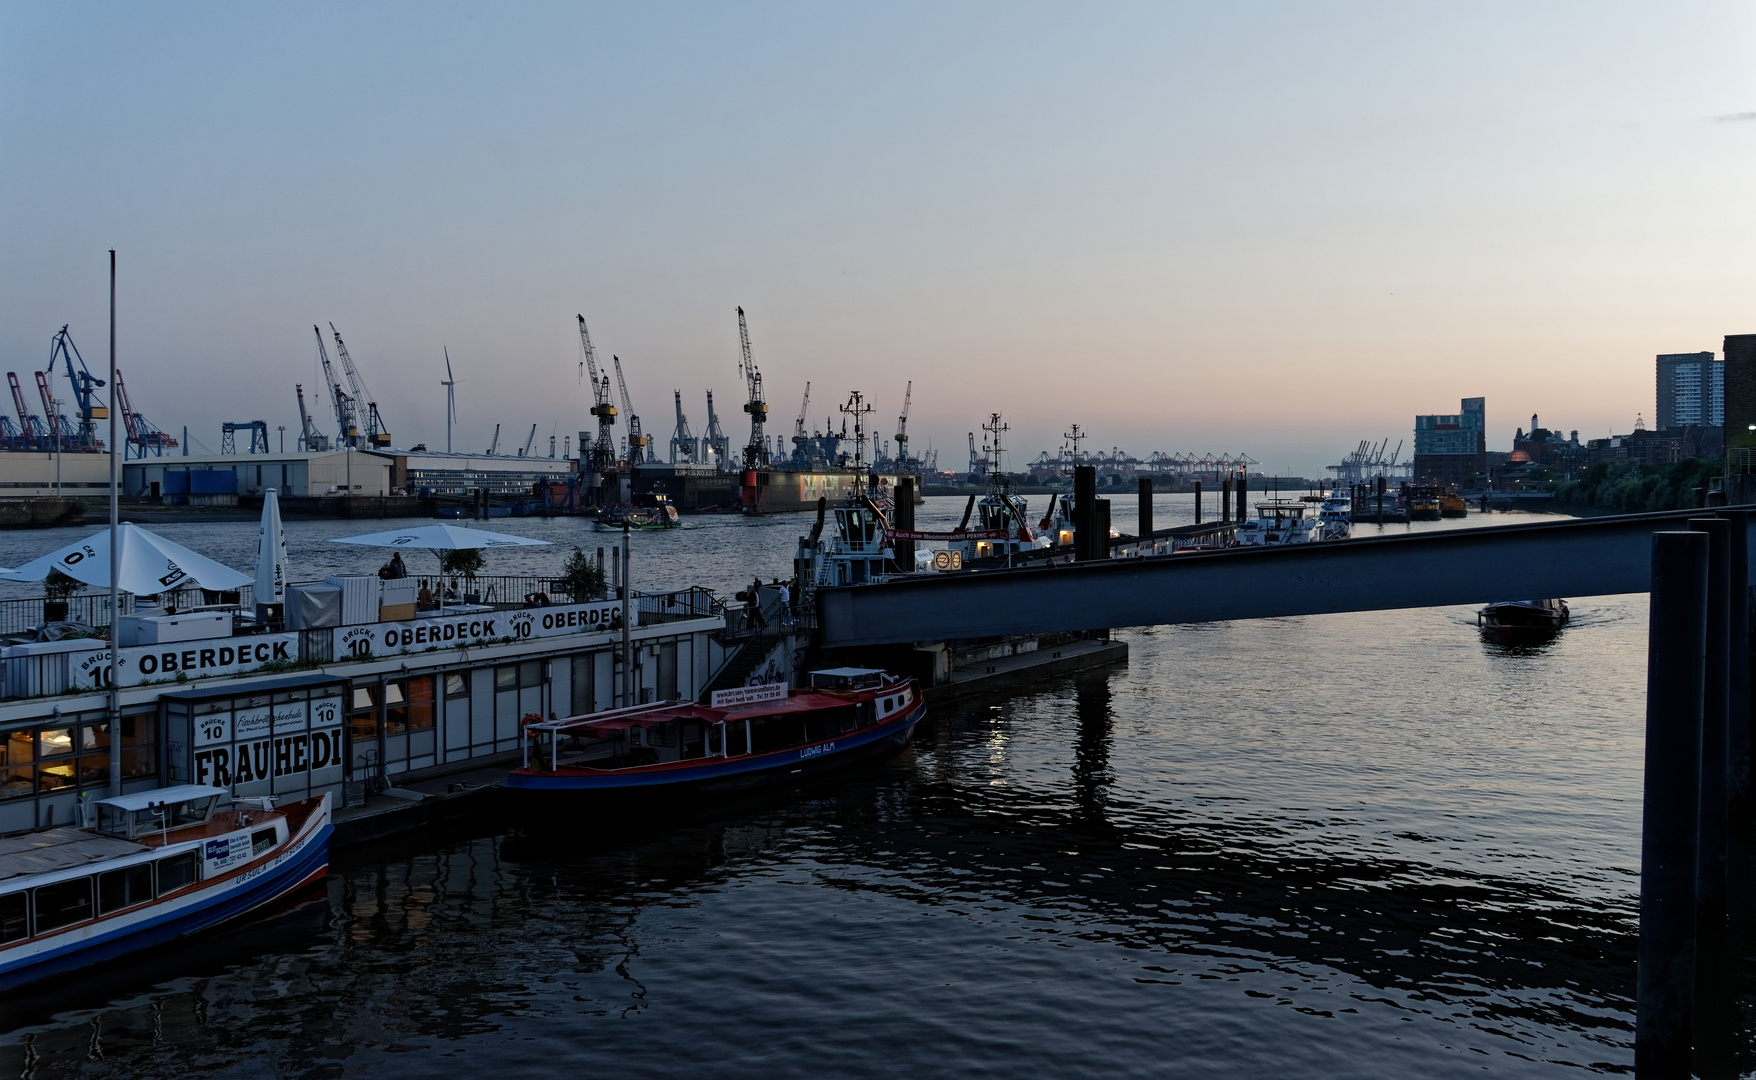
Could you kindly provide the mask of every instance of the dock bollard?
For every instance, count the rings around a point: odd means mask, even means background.
[[[1637,1077],[1648,1078],[1689,1077],[1691,1070],[1691,1040],[1693,1020],[1699,780],[1707,621],[1708,537],[1702,533],[1663,531],[1653,534],[1650,604],[1635,1053]]]

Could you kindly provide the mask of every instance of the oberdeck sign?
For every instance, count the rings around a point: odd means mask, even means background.
[[[594,604],[557,606],[417,619],[413,621],[358,625],[336,629],[336,652],[338,656],[386,655],[509,641],[620,631],[622,625],[620,602]]]
[[[174,681],[250,672],[275,662],[289,662],[298,658],[298,633],[289,633],[212,639],[122,648],[117,657],[117,685],[126,687],[156,682]],[[102,649],[79,654],[74,679],[79,688],[104,689],[108,684],[110,650]]]

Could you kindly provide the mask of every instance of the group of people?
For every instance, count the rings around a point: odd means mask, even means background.
[[[748,612],[751,625],[760,628],[766,627],[767,619],[762,610],[761,591],[764,587],[777,589],[778,613],[781,632],[789,632],[793,629],[794,602],[796,579],[783,580],[776,578],[766,587],[757,576],[748,591],[742,595],[748,599],[749,605]]]
[[[427,579],[421,579],[417,599],[417,610],[435,610],[439,607],[440,597],[430,586]],[[455,604],[459,601],[459,595],[454,582],[445,585],[443,593],[443,602]]]

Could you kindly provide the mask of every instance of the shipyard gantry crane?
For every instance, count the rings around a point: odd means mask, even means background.
[[[19,419],[21,438],[29,449],[48,449],[47,428],[41,419],[31,414],[18,377],[16,373],[9,371],[7,377],[14,403]]]
[[[60,413],[57,402],[51,394],[48,383],[48,372],[38,371],[34,374],[44,408],[44,415],[52,441],[51,448],[62,450],[78,445],[78,434],[70,419]],[[96,446],[87,448],[101,448],[101,443]]]
[[[743,410],[752,417],[750,437],[744,452],[744,464],[746,468],[758,468],[770,464],[770,454],[764,431],[768,407],[763,398],[762,378],[754,363],[745,314],[740,305],[737,309],[741,350],[740,373],[746,382],[748,398]]]
[[[366,443],[369,448],[388,448],[391,443],[391,436],[383,422],[377,406],[352,360],[338,331],[330,323],[338,355],[352,391],[356,409],[360,401],[366,401],[367,417]]]
[[[811,385],[809,379],[805,386],[800,412],[795,422],[794,433],[792,437],[795,458],[802,462],[809,457],[810,439],[806,427],[810,397]]]
[[[697,442],[692,434],[682,406],[680,390],[674,390],[676,425],[670,446],[670,460],[673,464],[678,463],[679,458],[688,463],[696,463],[700,455]]]
[[[906,432],[906,426],[912,402],[912,379],[907,384],[904,403],[898,419],[898,425],[895,437],[895,461],[897,470],[905,472],[909,471],[909,459],[907,450],[908,436]]]
[[[649,447],[650,439],[643,434],[638,416],[633,409],[618,356],[613,354],[612,360],[623,409],[627,415],[627,431],[628,461],[632,465],[652,460]]]
[[[330,449],[329,439],[317,431],[313,419],[306,406],[301,383],[296,383],[295,388],[301,422],[301,431],[296,443],[296,448],[302,452],[325,451]],[[120,384],[120,372],[117,380]]]
[[[577,316],[583,357],[582,362],[593,385],[594,404],[590,412],[598,421],[598,434],[589,454],[592,471],[605,476],[615,471],[616,445],[612,429],[617,411],[611,400],[608,375],[601,376],[595,362],[595,354],[583,314]],[[586,456],[582,446],[582,459]]]
[[[360,434],[355,397],[346,390],[336,375],[326,350],[320,327],[314,325],[313,329],[316,338],[321,366],[332,397],[332,402],[338,425],[337,443],[345,447],[359,448]]]
[[[714,455],[716,468],[727,469],[729,464],[729,438],[724,433],[714,408],[712,390],[706,390],[707,410],[707,427],[703,439],[704,455]]]
[[[105,382],[92,376],[72,340],[65,324],[53,339],[48,370],[50,376],[54,373],[57,357],[63,361],[77,401],[79,418],[77,432],[72,435],[73,444],[89,450],[101,446],[97,436],[96,421],[109,419],[108,408],[96,400],[95,388],[104,386]],[[79,366],[76,371],[73,363],[77,358]]]
[[[135,411],[127,394],[122,374],[117,368],[113,398],[115,407],[119,410],[125,429],[124,460],[132,446],[136,458],[144,459],[150,451],[155,456],[162,456],[165,449],[178,447],[179,443],[175,438],[157,428],[141,414]]]

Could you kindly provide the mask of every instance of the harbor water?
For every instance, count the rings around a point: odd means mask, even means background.
[[[911,749],[812,786],[700,812],[527,811],[336,854],[329,881],[299,904],[173,953],[155,955],[0,1007],[0,1074],[30,1077],[424,1077],[489,1071],[503,1079],[545,1076],[1447,1076],[1631,1070],[1647,599],[1570,597],[1575,621],[1550,644],[1510,649],[1482,641],[1469,608],[1427,609],[1129,630],[1127,664],[930,711]],[[634,536],[636,586],[734,588],[788,574],[804,515],[753,521],[702,516],[682,530]],[[294,579],[373,569],[382,553],[324,543],[378,523],[288,523]],[[158,525],[162,534],[235,566],[250,566],[253,524]],[[577,521],[509,519],[488,526],[587,548],[620,542]],[[489,551],[489,573],[554,572],[565,548]],[[0,565],[16,565],[79,534],[61,530],[0,535]],[[1361,534],[1532,521],[1535,515],[1494,514],[1465,521],[1364,527]],[[955,524],[964,500],[933,499],[919,516],[923,529]],[[1157,499],[1160,527],[1193,520],[1188,495]],[[1115,499],[1112,524],[1132,528],[1132,498]]]

